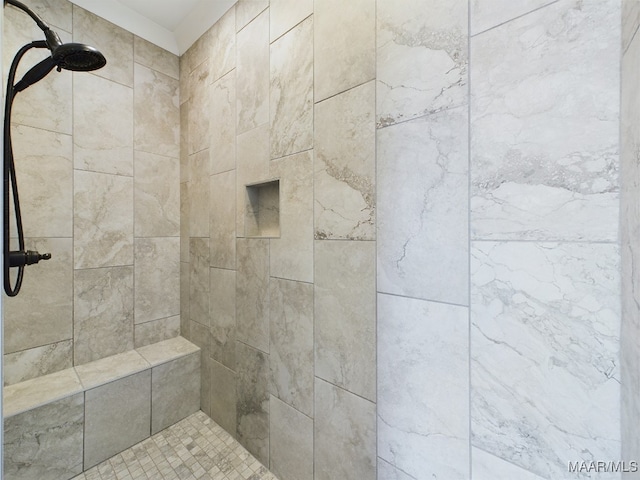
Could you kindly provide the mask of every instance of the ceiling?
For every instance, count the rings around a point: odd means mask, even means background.
[[[71,2],[115,24],[120,26],[145,39],[157,45],[178,55],[183,53],[238,0],[71,0]]]

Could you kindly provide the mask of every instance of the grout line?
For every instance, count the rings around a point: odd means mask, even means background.
[[[469,29],[469,37],[474,38],[480,35],[490,31],[498,28],[511,22],[543,9],[549,6],[559,2],[561,0],[555,0],[551,2],[519,15],[515,17],[511,18],[485,30],[475,33],[471,36],[471,32]]]
[[[468,189],[467,194],[467,255],[467,301],[468,305],[467,318],[467,362],[468,360],[467,382],[468,389],[467,396],[467,407],[468,461],[468,478],[473,480],[472,439],[472,391],[471,374],[472,370],[471,337],[471,287],[471,244],[472,240],[471,221],[471,172],[472,166],[471,159],[472,137],[471,114],[472,57],[471,40],[471,0],[468,0],[467,5],[467,98],[467,185]]]
[[[462,308],[469,308],[469,305],[460,304],[438,300],[431,299],[412,296],[394,293],[381,291],[377,291],[377,294],[386,295],[393,297],[402,298],[433,303],[452,306]]]
[[[432,111],[413,117],[405,119],[386,125],[380,127],[376,126],[376,131],[385,129],[393,127],[399,125],[433,116],[459,108],[461,109],[465,107],[468,107],[469,101],[458,104],[451,105]]]

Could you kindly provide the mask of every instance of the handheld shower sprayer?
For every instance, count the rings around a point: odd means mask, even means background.
[[[74,71],[92,71],[103,67],[106,63],[105,57],[94,47],[78,43],[62,43],[59,36],[43,20],[24,4],[17,0],[3,0],[8,4],[20,9],[29,15],[44,33],[45,39],[34,41],[20,48],[13,59],[8,75],[5,103],[4,120],[3,202],[3,255],[4,291],[9,296],[16,296],[21,288],[24,272],[24,267],[51,258],[51,253],[41,254],[35,251],[25,250],[24,238],[11,137],[11,116],[12,106],[15,95],[46,77],[55,67],[59,73],[62,69]],[[14,84],[18,65],[24,54],[32,48],[48,48],[52,54],[34,66],[24,74],[21,80]],[[19,251],[10,251],[10,191],[13,201]],[[15,286],[11,285],[10,268],[18,268]]]

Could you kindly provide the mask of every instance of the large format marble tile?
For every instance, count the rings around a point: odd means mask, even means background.
[[[151,370],[147,370],[92,389],[85,391],[84,469],[87,469],[136,444],[149,436],[151,417]],[[121,408],[125,403],[128,408]]]
[[[640,25],[640,2],[633,0],[622,0],[621,9],[622,7],[622,47],[623,53],[626,53]],[[624,71],[622,74],[624,79]]]
[[[18,383],[27,380],[60,371],[69,368],[73,367],[73,343],[71,339],[62,341],[9,354],[5,354],[3,358],[3,378],[5,386]]]
[[[376,408],[375,404],[324,381],[316,378],[315,389],[314,455],[315,480],[376,480]]]
[[[475,35],[519,17],[525,15],[546,5],[554,3],[554,0],[522,0],[515,2],[508,0],[471,0],[470,5],[470,35]]]
[[[189,289],[190,293],[189,298],[189,317],[191,321],[194,321],[208,327],[210,325],[209,312],[210,299],[209,284],[209,238],[190,238],[190,276]]]
[[[211,357],[231,370],[235,369],[236,309],[236,271],[222,269],[210,268],[211,314],[211,333],[212,337],[211,352]]]
[[[133,66],[133,34],[115,25],[84,9],[74,5],[73,10],[73,42],[88,44],[100,50],[107,60],[106,66],[96,71],[94,74],[127,86],[133,86],[134,71]]]
[[[31,126],[55,132],[72,134],[72,73],[68,71],[51,73],[36,85],[21,92],[15,97],[12,113],[12,123]],[[3,11],[4,18],[3,27],[3,63],[5,76],[16,53],[22,46],[31,42],[35,39],[43,39],[43,33],[28,15],[18,9],[8,5]],[[39,49],[32,49],[24,55],[17,72],[16,79],[20,80],[25,73],[32,67],[48,56],[50,52]],[[57,30],[63,43],[71,41],[71,35],[65,31]],[[37,5],[42,8],[44,4]]]
[[[468,301],[468,156],[466,139],[468,134],[466,108],[457,108],[379,130],[377,139],[378,243],[378,291],[463,305]]]
[[[73,217],[73,145],[71,136],[40,129],[17,125],[12,128],[12,142],[15,161],[17,182],[21,199],[25,199],[21,203],[24,233],[26,237],[71,237]],[[13,234],[15,235],[15,229],[12,225]]]
[[[189,122],[188,126],[189,146],[188,151],[190,155],[209,147],[211,142],[210,127],[210,116],[211,92],[210,85],[212,81],[209,66],[209,61],[206,60],[190,73],[189,80]]]
[[[468,2],[464,0],[443,1],[435,0],[407,0],[400,3],[377,0],[377,124],[382,127],[467,103],[468,31]]]
[[[261,126],[253,129],[237,137],[236,204],[237,213],[236,222],[236,231],[238,237],[245,237],[245,220],[247,217],[247,207],[249,204],[249,197],[247,192],[246,185],[261,182],[270,179],[269,167],[270,163],[269,156],[269,124],[264,124]]]
[[[128,177],[75,170],[74,176],[74,268],[89,268],[133,264],[133,222],[134,218],[133,203],[133,179]]]
[[[314,105],[315,115],[314,127],[316,159],[314,168],[315,220],[315,239],[326,239],[375,240],[375,163],[376,159],[375,130],[375,84],[370,82]]]
[[[473,239],[616,241],[618,229],[618,182],[620,14],[619,1],[561,1],[526,15],[472,38],[474,81],[471,86],[471,222]]]
[[[170,317],[137,324],[134,325],[134,346],[137,348],[173,338],[178,337],[181,333],[181,315],[175,315]]]
[[[180,182],[183,183],[190,181],[189,156],[189,110],[190,102],[185,102],[180,104]],[[180,82],[180,90],[181,100],[182,100],[184,88]]]
[[[309,151],[272,161],[270,166],[271,176],[279,179],[279,220],[280,236],[270,240],[270,275],[276,277],[309,282],[313,281],[313,151]]]
[[[178,158],[168,157],[137,151],[134,154],[135,173],[134,182],[134,212],[135,216],[134,231],[136,237],[153,237],[170,236],[177,237],[180,233],[181,222],[180,213],[180,184],[178,180],[180,166]],[[187,229],[189,222],[185,222]]]
[[[339,0],[325,0],[314,5],[314,95],[317,102],[376,78],[376,6],[373,0],[353,0],[346,2]]]
[[[263,464],[269,465],[269,400],[268,385],[269,359],[268,355],[241,342],[237,342],[236,413],[236,428],[238,441]]]
[[[189,261],[189,252],[190,224],[189,213],[190,207],[189,194],[190,196],[189,187],[189,182],[180,183],[180,213],[179,217],[180,223],[180,261],[188,263]]]
[[[314,319],[315,323],[315,375],[365,398],[374,400],[376,393],[375,337],[376,313],[375,309],[376,295],[375,262],[376,254],[374,242],[350,241],[315,241]]]
[[[414,478],[403,472],[383,459],[378,456],[377,469],[377,480],[415,480]]]
[[[210,266],[220,268],[235,269],[236,265],[236,207],[234,199],[236,198],[236,170],[232,170],[210,176]]]
[[[210,67],[211,75],[211,82],[218,80],[236,67],[236,10],[232,7],[211,27],[208,33],[209,37],[208,42]]]
[[[152,368],[151,389],[151,434],[153,435],[179,421],[200,409],[200,384],[201,378],[200,363],[201,357],[199,351]]]
[[[501,242],[475,242],[472,249],[471,344],[471,409],[473,445],[546,478],[576,478],[567,472],[567,461],[620,458],[620,399],[619,338],[620,325],[619,248],[613,244]]]
[[[270,470],[282,480],[313,480],[313,420],[271,395],[270,400]]]
[[[132,266],[79,270],[74,271],[74,364],[79,365],[133,349],[134,303],[133,295],[134,281],[134,274]]]
[[[180,129],[179,80],[139,64],[135,64],[134,132],[134,143],[136,150],[144,151],[178,158],[180,152]]]
[[[380,294],[378,298],[378,349],[377,353],[378,375],[377,407],[378,425],[378,455],[400,470],[416,478],[469,479],[469,343],[468,308],[402,297]]]
[[[29,266],[25,271],[20,294],[11,298],[5,297],[3,303],[4,328],[3,335],[5,354],[50,344],[71,339],[73,335],[73,286],[72,239],[57,238],[25,238],[26,247],[44,253],[52,253],[52,259]]]
[[[235,169],[236,163],[236,70],[233,70],[215,82],[211,88],[211,118],[210,129],[211,133],[210,160],[210,174],[215,174]]]
[[[238,263],[237,274],[236,301],[237,339],[264,352],[269,352],[269,310],[268,306],[269,288],[269,240],[261,239],[237,239],[237,259]]]
[[[242,133],[261,125],[269,122],[269,10],[265,10],[242,30],[237,35],[237,132]]]
[[[189,211],[188,215],[189,227],[189,235],[192,237],[209,237],[210,233],[210,220],[209,216],[210,198],[210,179],[208,171],[209,167],[209,149],[205,149],[189,157],[190,180],[188,183],[189,196],[188,200],[189,204]]]
[[[239,0],[236,4],[236,29],[238,32],[244,28],[248,24],[252,21],[262,12],[269,7],[269,0]]]
[[[210,410],[212,419],[234,437],[236,436],[236,373],[223,365],[212,359],[211,362],[211,383],[217,386],[212,389],[210,401],[211,403]]]
[[[84,389],[88,390],[142,371],[149,369],[149,364],[139,353],[133,350],[114,355],[82,365],[75,367],[75,370],[81,382]]]
[[[140,64],[178,80],[179,80],[179,57],[176,55],[142,38],[134,36],[134,61]]]
[[[269,302],[270,314],[270,393],[308,416],[313,417],[314,360],[313,285],[300,282],[271,278]]]
[[[313,17],[309,17],[286,34],[270,45],[270,108],[271,142],[270,154],[272,159],[300,152],[313,147]]]
[[[35,13],[47,22],[47,24],[53,27],[58,27],[66,32],[72,32],[72,10],[73,4],[66,0],[44,0],[32,3],[29,6]]]
[[[195,344],[196,342],[200,342],[203,338],[195,338],[193,343],[181,336],[172,338],[150,345],[138,348],[137,352],[153,367],[181,358],[202,350],[203,353],[209,354],[207,341],[202,347]]]
[[[478,448],[472,447],[472,470],[474,480],[493,480],[498,478],[503,479],[534,480],[542,480],[543,478],[491,454],[484,451]]]
[[[133,175],[134,90],[121,84],[83,72],[74,74],[73,129],[74,157],[74,165],[76,169],[130,176]]]
[[[135,243],[135,324],[141,323],[180,314],[180,284],[179,237],[160,237],[158,238],[136,238]]]
[[[80,393],[9,418],[4,419],[4,439],[3,450],[5,478],[16,480],[57,480],[70,478],[82,472],[83,464],[84,394]]]
[[[314,6],[312,0],[272,0],[270,3],[270,41],[272,42],[277,39],[297,25],[303,20],[313,13]]]

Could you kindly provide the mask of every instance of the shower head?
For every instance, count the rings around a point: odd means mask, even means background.
[[[92,71],[103,67],[106,63],[105,57],[96,49],[88,45],[77,43],[68,43],[60,45],[52,51],[52,58],[58,69],[64,69],[74,71]]]

